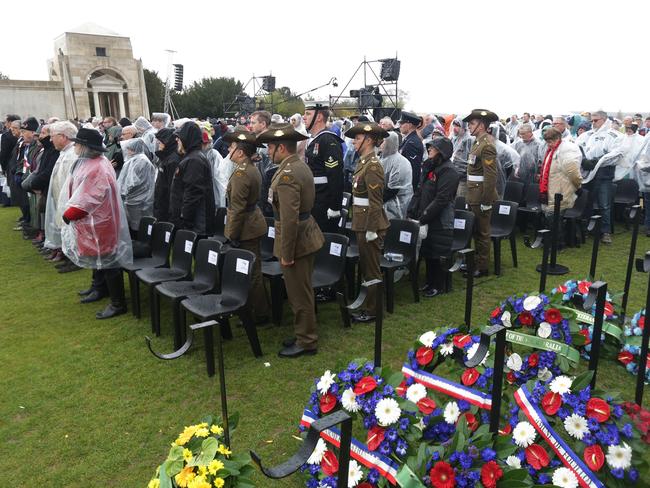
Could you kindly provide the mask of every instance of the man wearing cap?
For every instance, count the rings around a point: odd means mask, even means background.
[[[341,140],[337,135],[327,129],[326,125],[329,117],[329,106],[325,103],[311,103],[306,106],[304,117],[305,126],[311,136],[305,152],[306,162],[313,174],[315,189],[315,200],[312,213],[322,232],[336,232],[338,219],[341,207],[343,188],[343,156]]]
[[[30,117],[21,123],[20,132],[20,138],[16,144],[9,170],[9,178],[13,204],[21,207],[22,217],[22,222],[21,226],[16,227],[15,230],[22,230],[29,235],[29,232],[33,232],[32,221],[29,198],[27,193],[21,186],[23,179],[27,177],[31,171],[34,160],[39,148],[38,148],[36,132],[39,127],[39,123],[35,117]]]
[[[270,185],[267,198],[273,209],[275,229],[274,254],[280,261],[288,297],[294,316],[294,325],[295,337],[282,342],[284,347],[279,353],[280,357],[292,358],[307,354],[316,354],[318,342],[314,297],[311,281],[313,272],[315,253],[324,245],[324,238],[311,213],[315,197],[313,176],[309,168],[296,154],[297,142],[308,138],[297,131],[291,124],[274,124],[257,136],[257,144],[266,143],[271,161],[278,166]]]
[[[422,141],[417,133],[417,129],[422,125],[422,118],[414,113],[403,111],[399,123],[400,132],[403,137],[400,147],[400,153],[409,160],[412,168],[412,183],[414,192],[417,188],[420,180],[420,170],[423,158],[424,150]]]
[[[263,283],[261,268],[262,261],[260,243],[267,230],[266,222],[258,204],[261,187],[261,175],[250,159],[256,152],[257,146],[256,137],[253,133],[243,129],[237,129],[233,132],[228,133],[223,136],[224,141],[230,144],[229,151],[230,157],[235,165],[234,171],[230,177],[226,190],[226,198],[228,203],[226,224],[224,234],[230,241],[232,246],[255,253],[256,258],[253,269],[251,290],[248,299],[248,304],[256,324],[264,323],[268,320],[269,312],[269,305]]]
[[[352,190],[353,197],[352,208],[352,229],[356,234],[359,250],[361,272],[365,281],[382,278],[380,263],[384,237],[389,224],[383,205],[384,185],[384,171],[374,149],[388,136],[388,132],[375,123],[366,122],[357,124],[346,132],[345,136],[353,139],[353,144],[360,157],[353,177]],[[364,309],[357,315],[353,316],[353,320],[357,322],[369,322],[375,320],[376,298],[376,287],[371,287],[364,303]]]
[[[497,179],[497,154],[495,144],[490,141],[487,131],[490,123],[498,121],[498,116],[489,110],[475,109],[463,120],[468,123],[468,129],[475,140],[468,158],[467,175],[467,201],[476,218],[476,224],[474,228],[474,235],[476,244],[477,266],[475,277],[487,276],[490,256],[490,223],[492,206],[497,197],[496,189]]]

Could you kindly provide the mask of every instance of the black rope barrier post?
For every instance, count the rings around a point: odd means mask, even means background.
[[[496,340],[495,349],[493,379],[491,395],[490,424],[490,432],[495,435],[498,433],[503,389],[503,379],[506,339],[506,328],[502,325],[489,326],[482,330],[478,349],[472,358],[467,360],[464,359],[465,351],[461,348],[454,346],[453,356],[455,360],[465,367],[469,368],[473,368],[479,365],[485,358],[488,353],[493,336]]]
[[[589,365],[589,370],[593,372],[593,376],[591,382],[591,388],[594,389],[596,385],[596,378],[598,365],[600,357],[600,348],[602,340],[602,329],[604,318],[605,304],[607,292],[607,283],[602,281],[596,281],[590,286],[588,295],[583,304],[584,309],[589,312],[595,304],[595,313],[592,336]]]
[[[548,270],[548,274],[555,275],[563,275],[569,272],[569,267],[557,263],[558,242],[560,226],[560,205],[563,198],[562,194],[556,193],[554,196],[554,206],[553,219],[551,233],[552,237],[550,263]],[[541,264],[536,267],[538,272],[541,272]]]
[[[381,282],[376,285],[377,289],[376,293],[375,332],[374,357],[374,365],[375,369],[380,368],[382,359],[382,341],[383,325],[384,307],[383,303],[384,299],[383,281],[377,280]]]
[[[464,321],[466,327],[465,332],[469,332],[471,327],[473,292],[474,283],[475,261],[475,251],[470,248],[458,251],[455,263],[448,271],[452,273],[460,271],[463,267],[465,265],[467,283],[466,288],[465,308]]]
[[[598,215],[593,215],[590,219],[587,229],[588,232],[592,233],[593,237],[593,242],[591,260],[590,264],[589,279],[594,281],[595,277],[596,269],[598,255],[599,245],[601,237],[602,216]]]
[[[625,319],[630,287],[631,283],[632,271],[635,257],[639,228],[641,211],[640,210],[640,205],[634,205],[628,209],[628,217],[632,222],[633,226],[632,233],[632,237],[628,259],[625,282],[622,300],[621,312],[619,315],[619,320],[621,324],[625,324]]]
[[[635,399],[636,403],[641,406],[643,401],[644,385],[646,370],[646,365],[649,346],[650,334],[650,326],[646,326],[643,330],[638,366]],[[649,278],[648,282],[644,316],[647,316],[650,309],[650,252],[646,252],[645,256],[636,260],[636,266],[638,271],[648,273]]]
[[[341,410],[313,422],[310,426],[305,440],[296,454],[282,464],[268,468],[264,467],[260,456],[254,451],[250,451],[251,458],[265,476],[272,479],[280,479],[289,476],[297,471],[306,463],[316,446],[322,432],[339,424],[341,425],[339,456],[339,464],[337,488],[347,488],[352,434],[352,418],[345,412]]]
[[[545,293],[549,262],[549,252],[551,237],[551,231],[547,229],[537,230],[537,236],[534,242],[531,243],[527,235],[524,238],[524,245],[532,249],[536,249],[543,246],[543,252],[540,273],[539,293]]]
[[[359,310],[365,301],[372,287],[376,287],[375,333],[374,348],[374,364],[375,368],[381,367],[383,321],[384,315],[384,294],[383,281],[379,279],[375,279],[361,283],[359,294],[353,303],[349,305],[346,304],[345,297],[341,291],[337,292],[337,297],[342,313],[344,327],[348,328],[351,327],[349,316],[352,311]]]

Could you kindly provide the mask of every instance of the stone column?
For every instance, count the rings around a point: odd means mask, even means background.
[[[125,107],[124,98],[125,93],[123,92],[118,92],[117,95],[118,95],[119,107],[119,118],[126,117]]]
[[[93,93],[94,107],[95,111],[94,116],[99,117],[101,117],[101,110],[99,100],[99,95],[97,91],[93,89]]]

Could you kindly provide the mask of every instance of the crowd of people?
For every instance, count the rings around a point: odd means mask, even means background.
[[[419,223],[419,256],[426,264],[426,281],[420,292],[430,299],[444,292],[446,275],[442,263],[451,255],[456,197],[461,196],[475,216],[476,277],[489,275],[491,213],[496,200],[502,199],[509,179],[536,189],[543,212],[550,217],[554,211],[554,194],[561,193],[560,213],[572,207],[583,188],[588,189],[602,217],[602,243],[611,243],[612,185],[622,179],[635,179],[644,198],[650,198],[650,117],[629,116],[620,121],[601,111],[559,116],[513,115],[502,121],[492,110],[476,109],[466,116],[402,113],[397,122],[387,116],[376,123],[369,114],[337,119],[326,103],[313,102],[288,119],[262,110],[234,120],[173,119],[163,112],[135,119],[96,118],[83,122],[7,115],[0,137],[0,204],[21,208],[16,227],[60,273],[92,268],[92,283],[79,293],[84,304],[110,297],[110,304],[95,316],[101,320],[127,312],[121,267],[150,252],[136,240],[141,218],[150,216],[209,239],[215,232],[217,209],[227,208],[225,235],[230,246],[249,250],[257,256],[249,299],[257,325],[269,320],[269,305],[261,273],[261,239],[268,233],[265,217],[274,218],[274,253],[282,269],[288,300],[294,313],[294,337],[285,340],[279,354],[284,358],[316,353],[319,344],[314,300],[331,298],[327,289],[315,298],[311,283],[315,255],[324,243],[323,233],[350,232],[358,246],[361,273],[365,281],[383,277],[380,266],[385,236],[393,219],[410,219]],[[352,318],[361,323],[374,321],[376,298],[371,288],[362,310]],[[340,229],[343,210],[351,223],[350,230]],[[645,213],[646,236],[650,236],[650,212]],[[349,215],[343,192],[351,194]]]

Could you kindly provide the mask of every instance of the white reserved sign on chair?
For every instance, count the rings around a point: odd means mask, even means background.
[[[341,256],[342,246],[341,244],[332,242],[330,245],[330,252],[329,250],[330,255]]]
[[[218,257],[218,253],[214,251],[210,250],[208,254],[208,263],[213,265],[217,265]]]
[[[499,214],[504,215],[509,215],[510,213],[511,207],[508,205],[500,205],[499,208]]]
[[[464,219],[454,219],[454,229],[459,229],[464,230],[466,225],[466,220]]]
[[[406,243],[409,244],[411,243],[412,233],[410,232],[404,231],[400,231],[400,236],[399,238],[400,242]]]
[[[236,266],[236,272],[238,272],[244,274],[248,274],[249,265],[249,261],[244,259],[238,258],[237,257]]]

